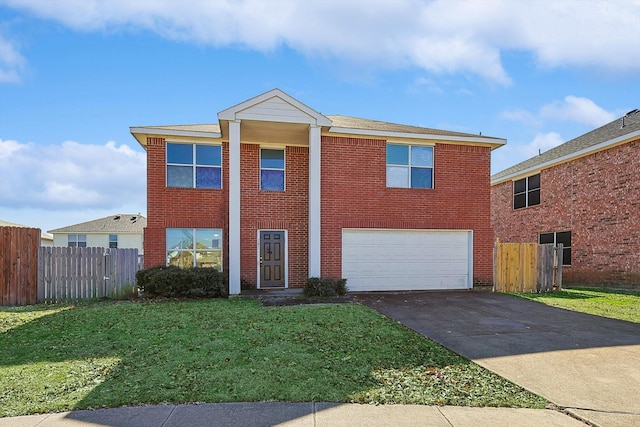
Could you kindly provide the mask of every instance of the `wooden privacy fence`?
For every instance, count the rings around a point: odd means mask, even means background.
[[[0,227],[0,305],[4,306],[9,305],[11,306],[33,304],[37,302],[37,281],[38,249],[40,245],[40,230],[35,228],[11,227]]]
[[[41,247],[39,251],[38,286],[38,302],[55,303],[59,302],[108,297],[115,298],[130,295],[137,295],[137,291],[135,275],[140,267],[138,249],[81,248],[73,247]]]
[[[555,289],[560,290],[562,286],[562,245],[526,243],[502,243],[496,241],[494,247],[494,291],[501,292],[520,292],[525,293],[538,292],[547,292]]]

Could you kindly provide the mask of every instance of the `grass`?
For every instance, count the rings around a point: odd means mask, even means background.
[[[540,302],[552,306],[581,312],[633,322],[640,323],[640,293],[631,291],[618,291],[603,289],[571,288],[560,291],[540,294],[512,294],[519,297]]]
[[[547,401],[534,395],[364,306],[352,304],[263,308],[257,301],[235,299],[190,301],[85,303],[77,306],[42,306],[0,309],[0,417],[75,409],[168,403],[254,401],[316,401],[522,407],[544,407]]]

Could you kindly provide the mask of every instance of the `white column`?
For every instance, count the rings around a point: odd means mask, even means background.
[[[239,295],[241,290],[240,279],[240,177],[240,121],[229,121],[229,234],[228,238],[229,244],[229,295]]]
[[[309,132],[309,192],[308,253],[309,257],[308,266],[308,273],[309,277],[320,277],[321,271],[321,200],[321,128],[317,126],[311,126]]]

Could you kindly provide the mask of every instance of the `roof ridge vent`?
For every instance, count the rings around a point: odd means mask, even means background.
[[[640,112],[640,110],[638,109],[634,109],[630,111],[625,114],[625,116],[628,116],[633,115],[639,112]]]

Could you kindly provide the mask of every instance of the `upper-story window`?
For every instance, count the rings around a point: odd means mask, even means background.
[[[285,151],[282,149],[260,149],[260,186],[261,190],[281,191],[285,191]]]
[[[167,187],[198,188],[218,189],[222,188],[222,157],[221,146],[209,145],[167,143]]]
[[[387,144],[386,149],[386,183],[387,187],[413,188],[424,188],[433,189],[433,181],[434,149],[430,146],[417,146],[394,144]]]
[[[118,238],[117,234],[110,234],[109,237],[109,248],[112,248],[117,249],[118,247]]]
[[[87,243],[86,234],[68,234],[68,247],[87,247]]]
[[[541,204],[540,203],[540,174],[536,174],[513,182],[513,208],[518,209]]]

